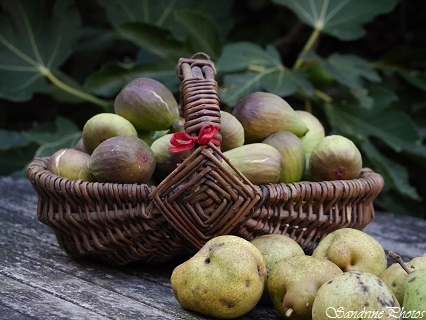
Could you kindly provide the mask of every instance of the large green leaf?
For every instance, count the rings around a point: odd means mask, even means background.
[[[243,96],[248,93],[260,90],[264,90],[282,96],[288,96],[295,93],[298,89],[302,89],[305,93],[312,93],[313,89],[310,84],[300,72],[293,71],[285,67],[282,63],[279,54],[271,45],[265,50],[261,47],[255,44],[247,42],[231,43],[224,47],[222,54],[217,63],[218,72],[225,73],[223,84],[221,87],[221,98],[224,103],[232,106]]]
[[[142,48],[157,55],[162,58],[177,62],[180,57],[188,57],[192,55],[192,53],[189,49],[184,47],[184,43],[174,38],[172,34],[169,30],[144,22],[131,22],[120,25],[117,29],[121,36],[122,36],[129,41]]]
[[[366,34],[363,25],[372,20],[378,15],[391,12],[399,0],[304,0],[273,0],[276,4],[284,5],[291,9],[297,16],[300,20],[315,29],[342,40],[352,40],[357,39]]]
[[[102,66],[100,70],[90,75],[85,82],[85,87],[92,92],[99,96],[110,97],[114,96],[128,83],[134,79],[140,77],[146,77],[155,79],[161,82],[173,92],[178,90],[180,82],[176,74],[175,69],[176,63],[168,61],[161,61],[156,63],[132,63],[110,62]]]
[[[384,98],[383,95],[392,95],[392,91],[385,89],[379,89],[372,93],[374,101],[377,101],[372,108],[368,109],[359,108],[356,104],[350,103],[346,104],[342,103],[326,104],[325,110],[328,120],[333,128],[339,133],[353,137],[360,141],[366,140],[369,137],[376,137],[384,142],[397,152],[412,148],[420,144],[420,136],[415,124],[409,116],[404,112],[385,107],[385,103],[390,103],[392,100],[388,98]],[[397,97],[393,94],[395,101]]]
[[[188,40],[190,47],[194,53],[197,52],[203,52],[209,55],[214,61],[218,58],[221,52],[222,46],[221,40],[216,22],[211,17],[204,13],[192,10],[179,10],[176,14],[178,20],[182,25],[188,36]]]
[[[133,22],[143,22],[148,23],[171,30],[176,34],[180,33],[180,29],[176,22],[174,14],[181,9],[187,9],[196,10],[204,13],[212,17],[217,23],[220,29],[220,35],[224,38],[231,26],[230,12],[232,5],[232,1],[226,0],[205,1],[193,0],[128,0],[124,1],[120,0],[97,0],[99,4],[105,8],[109,21],[117,28],[124,23]]]
[[[48,10],[50,1],[38,0],[27,1],[21,0],[14,1],[1,1],[0,6],[0,70],[2,74],[0,78],[0,96],[15,101],[24,101],[30,99],[35,92],[42,92],[46,90],[48,85],[44,76],[49,72],[60,66],[69,56],[72,52],[72,48],[79,36],[80,26],[80,18],[72,0],[60,0],[56,1],[52,11]]]
[[[415,188],[409,184],[409,174],[407,168],[389,158],[382,155],[379,151],[369,139],[366,139],[359,143],[363,152],[369,160],[385,179],[385,182],[400,194],[408,198],[415,200],[420,200],[420,197]]]

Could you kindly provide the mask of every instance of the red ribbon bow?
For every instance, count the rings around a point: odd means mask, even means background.
[[[207,144],[211,142],[216,145],[220,146],[220,141],[213,138],[217,133],[218,135],[219,131],[218,126],[206,125],[201,128],[198,136],[191,136],[184,132],[178,132],[174,133],[169,142],[173,145],[168,149],[173,152],[177,152],[192,149],[196,144],[203,145]]]

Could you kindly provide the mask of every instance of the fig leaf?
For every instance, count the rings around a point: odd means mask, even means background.
[[[247,94],[254,91],[263,90],[282,96],[288,96],[294,93],[299,89],[303,90],[306,94],[312,94],[313,88],[306,78],[301,72],[292,70],[287,68],[283,65],[276,49],[270,46],[265,49],[255,44],[246,42],[236,42],[228,45],[224,47],[222,54],[217,63],[218,72],[228,73],[224,77],[224,82],[221,88],[221,100],[225,103],[231,106],[235,104],[238,99]]]
[[[339,132],[355,138],[360,141],[364,140],[368,137],[375,137],[380,139],[397,152],[407,150],[420,144],[421,138],[414,122],[406,113],[390,108],[392,102],[397,100],[394,94],[394,100],[382,97],[384,95],[392,95],[390,91],[384,88],[378,88],[372,91],[371,95],[377,108],[368,109],[360,108],[356,102],[340,105],[336,101],[334,105],[328,104],[324,109],[328,119],[333,127]],[[387,107],[382,104],[388,103]]]
[[[45,77],[62,64],[71,55],[73,46],[79,38],[80,30],[80,18],[72,0],[60,0],[56,1],[51,11],[39,9],[47,6],[47,1],[39,0],[27,1],[17,0],[15,1],[2,1],[0,11],[0,60],[0,70],[2,74],[0,78],[0,96],[13,101],[25,101],[30,99],[35,92],[45,92],[49,86]]]
[[[274,3],[286,6],[294,12],[301,21],[315,29],[342,40],[354,40],[362,37],[366,33],[363,25],[371,21],[378,15],[388,13],[392,11],[399,0],[377,0],[373,1],[367,0],[273,0]]]

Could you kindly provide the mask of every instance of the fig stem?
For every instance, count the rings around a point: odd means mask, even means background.
[[[310,36],[302,50],[299,54],[297,59],[292,68],[294,70],[299,70],[301,67],[303,63],[303,58],[300,58],[304,55],[303,54],[311,50],[314,45],[318,39],[322,31],[322,27],[318,27],[316,26]]]
[[[111,104],[107,102],[92,95],[77,89],[70,86],[59,79],[47,68],[43,66],[39,68],[40,73],[48,79],[57,87],[64,91],[81,99],[92,103],[106,109],[110,108]]]
[[[399,255],[392,251],[389,251],[388,254],[388,256],[394,260],[399,264],[400,264],[403,269],[409,274],[412,272],[406,265],[400,255]]]

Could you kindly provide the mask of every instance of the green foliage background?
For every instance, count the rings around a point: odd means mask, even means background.
[[[375,206],[397,213],[426,217],[424,199],[426,193],[422,177],[426,172],[425,122],[426,58],[425,28],[421,22],[426,4],[420,0],[222,0],[206,1],[184,0],[90,0],[0,0],[0,175],[25,176],[25,167],[33,157],[49,155],[60,148],[74,146],[87,119],[96,113],[112,111],[113,98],[128,81],[141,76],[158,79],[179,97],[179,80],[174,71],[179,57],[188,57],[197,52],[205,52],[216,62],[222,107],[230,111],[240,97],[251,92],[261,90],[275,93],[283,97],[296,109],[306,109],[318,117],[327,129],[327,134],[341,134],[353,140],[362,151],[364,164],[378,172],[385,178],[385,187]]]

